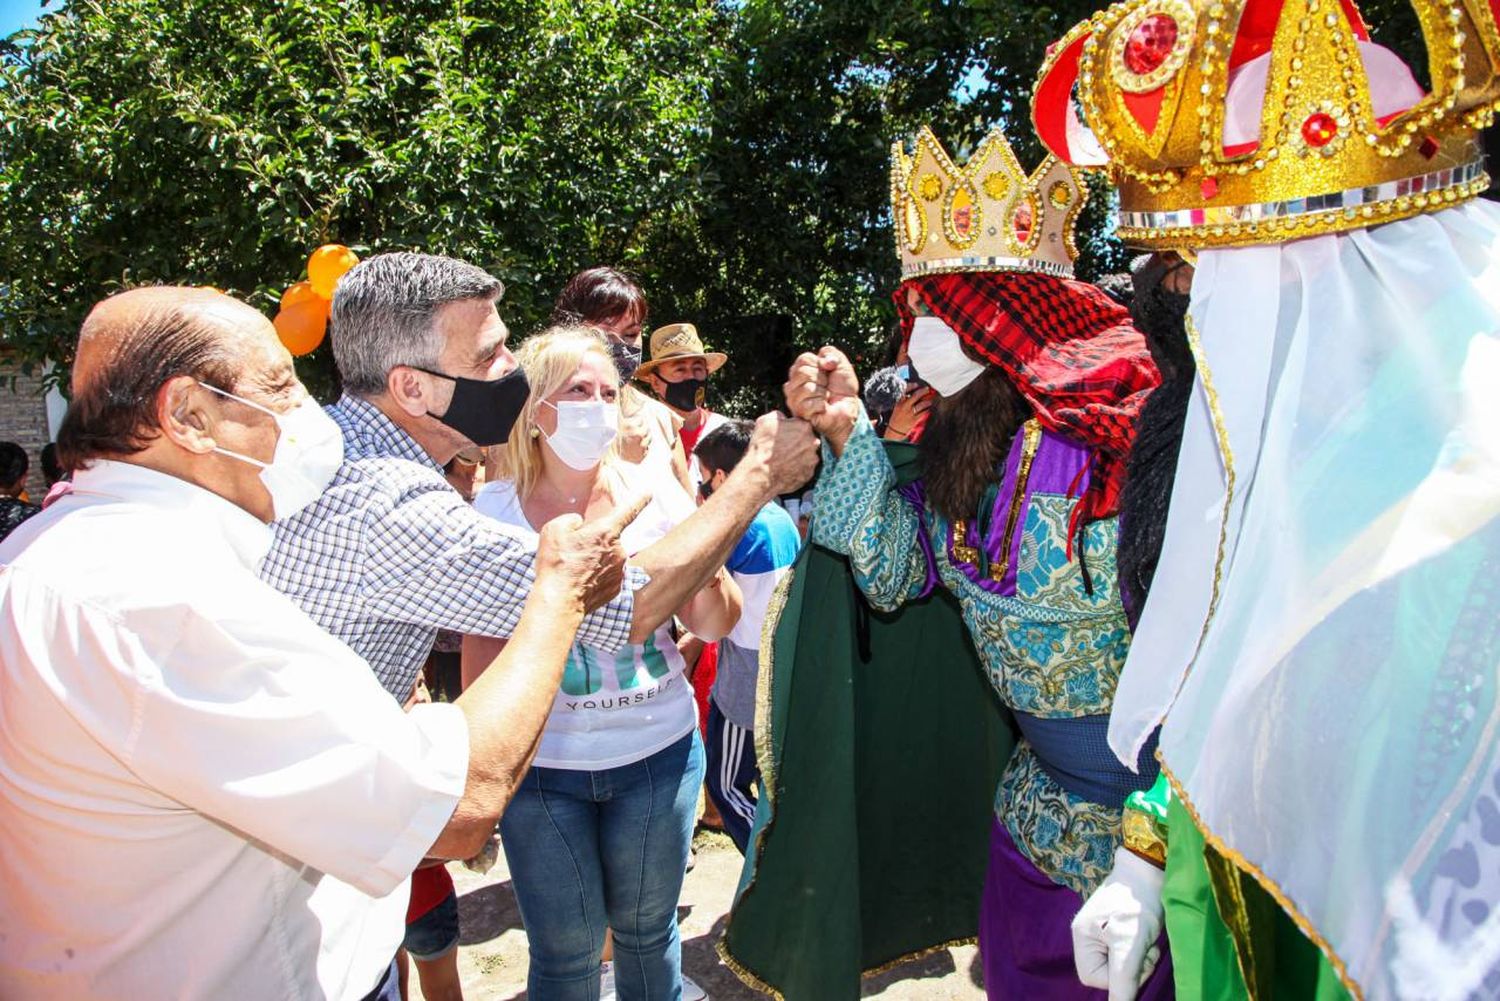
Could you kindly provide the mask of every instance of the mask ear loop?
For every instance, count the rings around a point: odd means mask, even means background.
[[[243,454],[216,445],[213,451],[217,453],[233,457],[261,469],[270,469],[270,463],[265,463]]]
[[[276,413],[266,407],[213,386],[200,380],[195,380],[196,384],[217,394],[236,401],[267,414],[276,422],[280,434],[280,422]],[[216,444],[212,452],[229,456],[252,465],[260,469],[270,469],[270,463],[264,463],[249,456],[220,446]]]

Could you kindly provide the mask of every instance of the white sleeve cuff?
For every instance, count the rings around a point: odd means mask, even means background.
[[[408,877],[427,854],[450,819],[466,787],[469,758],[469,738],[467,718],[458,706],[447,703],[415,705],[407,715],[428,744],[423,763],[427,770],[418,788],[422,794],[404,829],[390,848],[374,867],[358,874],[333,874],[373,896],[384,896]]]

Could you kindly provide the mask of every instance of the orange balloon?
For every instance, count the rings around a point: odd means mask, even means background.
[[[294,357],[306,355],[316,349],[325,339],[329,315],[329,300],[315,297],[311,300],[300,302],[277,313],[273,322],[281,342]]]
[[[335,287],[339,279],[359,262],[359,258],[347,246],[331,244],[317,248],[309,258],[307,267],[310,284],[317,294],[325,299],[331,299]]]
[[[280,307],[284,310],[303,302],[320,298],[309,281],[300,281],[288,287],[283,294],[280,300]]]

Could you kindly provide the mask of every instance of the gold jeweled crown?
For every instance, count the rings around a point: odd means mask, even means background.
[[[1119,238],[1147,248],[1199,248],[1276,242],[1365,227],[1437,210],[1476,196],[1489,185],[1477,136],[1500,105],[1500,33],[1492,0],[1412,0],[1426,41],[1432,88],[1426,93],[1395,54],[1371,42],[1353,0],[1125,0],[1078,25],[1050,50],[1034,91],[1033,119],[1042,141],[1054,154],[1077,166],[1106,165],[1120,192]],[[1088,130],[1074,117],[1074,84]]]
[[[910,157],[899,142],[892,146],[891,199],[903,279],[930,273],[988,271],[1036,271],[1063,277],[1071,276],[1076,252],[1072,231],[1087,194],[1075,171],[1051,155],[1028,177],[1001,131],[993,128],[962,167],[956,165],[927,126],[918,131]]]

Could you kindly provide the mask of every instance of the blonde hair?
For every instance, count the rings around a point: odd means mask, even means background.
[[[586,326],[568,324],[552,326],[527,339],[515,354],[525,374],[531,390],[507,442],[491,448],[487,463],[495,469],[495,479],[511,480],[520,500],[527,499],[541,477],[543,441],[537,431],[535,415],[540,404],[571,380],[587,355],[594,354],[606,361],[611,384],[618,388],[619,382],[612,356],[602,335]],[[612,444],[600,462],[600,471],[614,463],[616,448]]]

